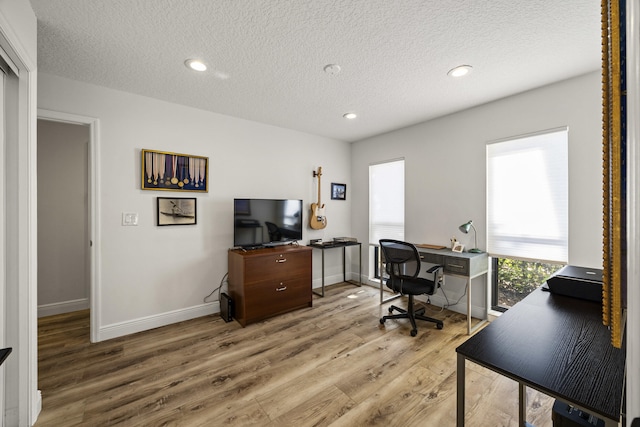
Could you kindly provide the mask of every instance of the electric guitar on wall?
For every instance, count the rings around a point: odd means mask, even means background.
[[[318,178],[318,199],[317,203],[311,203],[310,226],[313,229],[325,229],[327,222],[324,212],[324,204],[321,203],[321,182],[322,168],[319,166],[317,172],[313,170],[313,176]]]

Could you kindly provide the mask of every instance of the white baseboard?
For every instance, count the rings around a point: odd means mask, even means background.
[[[98,332],[98,342],[156,328],[183,321],[213,314],[220,312],[220,303],[218,301],[210,303],[202,304],[201,305],[145,317],[129,321],[108,325],[100,328]]]
[[[49,304],[45,304],[38,306],[38,318],[48,316],[66,313],[76,311],[89,309],[89,301],[87,297],[83,299],[79,299],[55,303]]]
[[[32,413],[32,421],[35,425],[35,423],[42,409],[42,395],[41,390],[37,389],[37,395],[35,404]]]

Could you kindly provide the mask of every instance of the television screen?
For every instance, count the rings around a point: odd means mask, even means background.
[[[245,247],[256,247],[272,245],[302,239],[302,200],[290,199],[234,199],[234,246]]]

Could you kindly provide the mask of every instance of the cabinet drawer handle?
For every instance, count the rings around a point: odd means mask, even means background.
[[[287,286],[281,286],[283,287],[276,288],[277,293],[278,292],[285,291],[287,288]]]
[[[459,269],[463,269],[464,267],[464,265],[453,264],[449,264],[449,267],[457,268]]]
[[[276,263],[283,263],[287,261],[287,259],[286,258],[282,258],[280,259],[276,259]]]

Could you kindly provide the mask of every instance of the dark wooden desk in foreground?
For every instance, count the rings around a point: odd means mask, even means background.
[[[624,381],[626,342],[620,350],[611,346],[609,329],[601,323],[601,304],[552,294],[539,288],[457,348],[457,427],[464,426],[465,404],[465,361],[468,360],[519,382],[519,426],[526,426],[526,387],[531,387],[604,420],[606,426],[618,426],[621,416]]]

